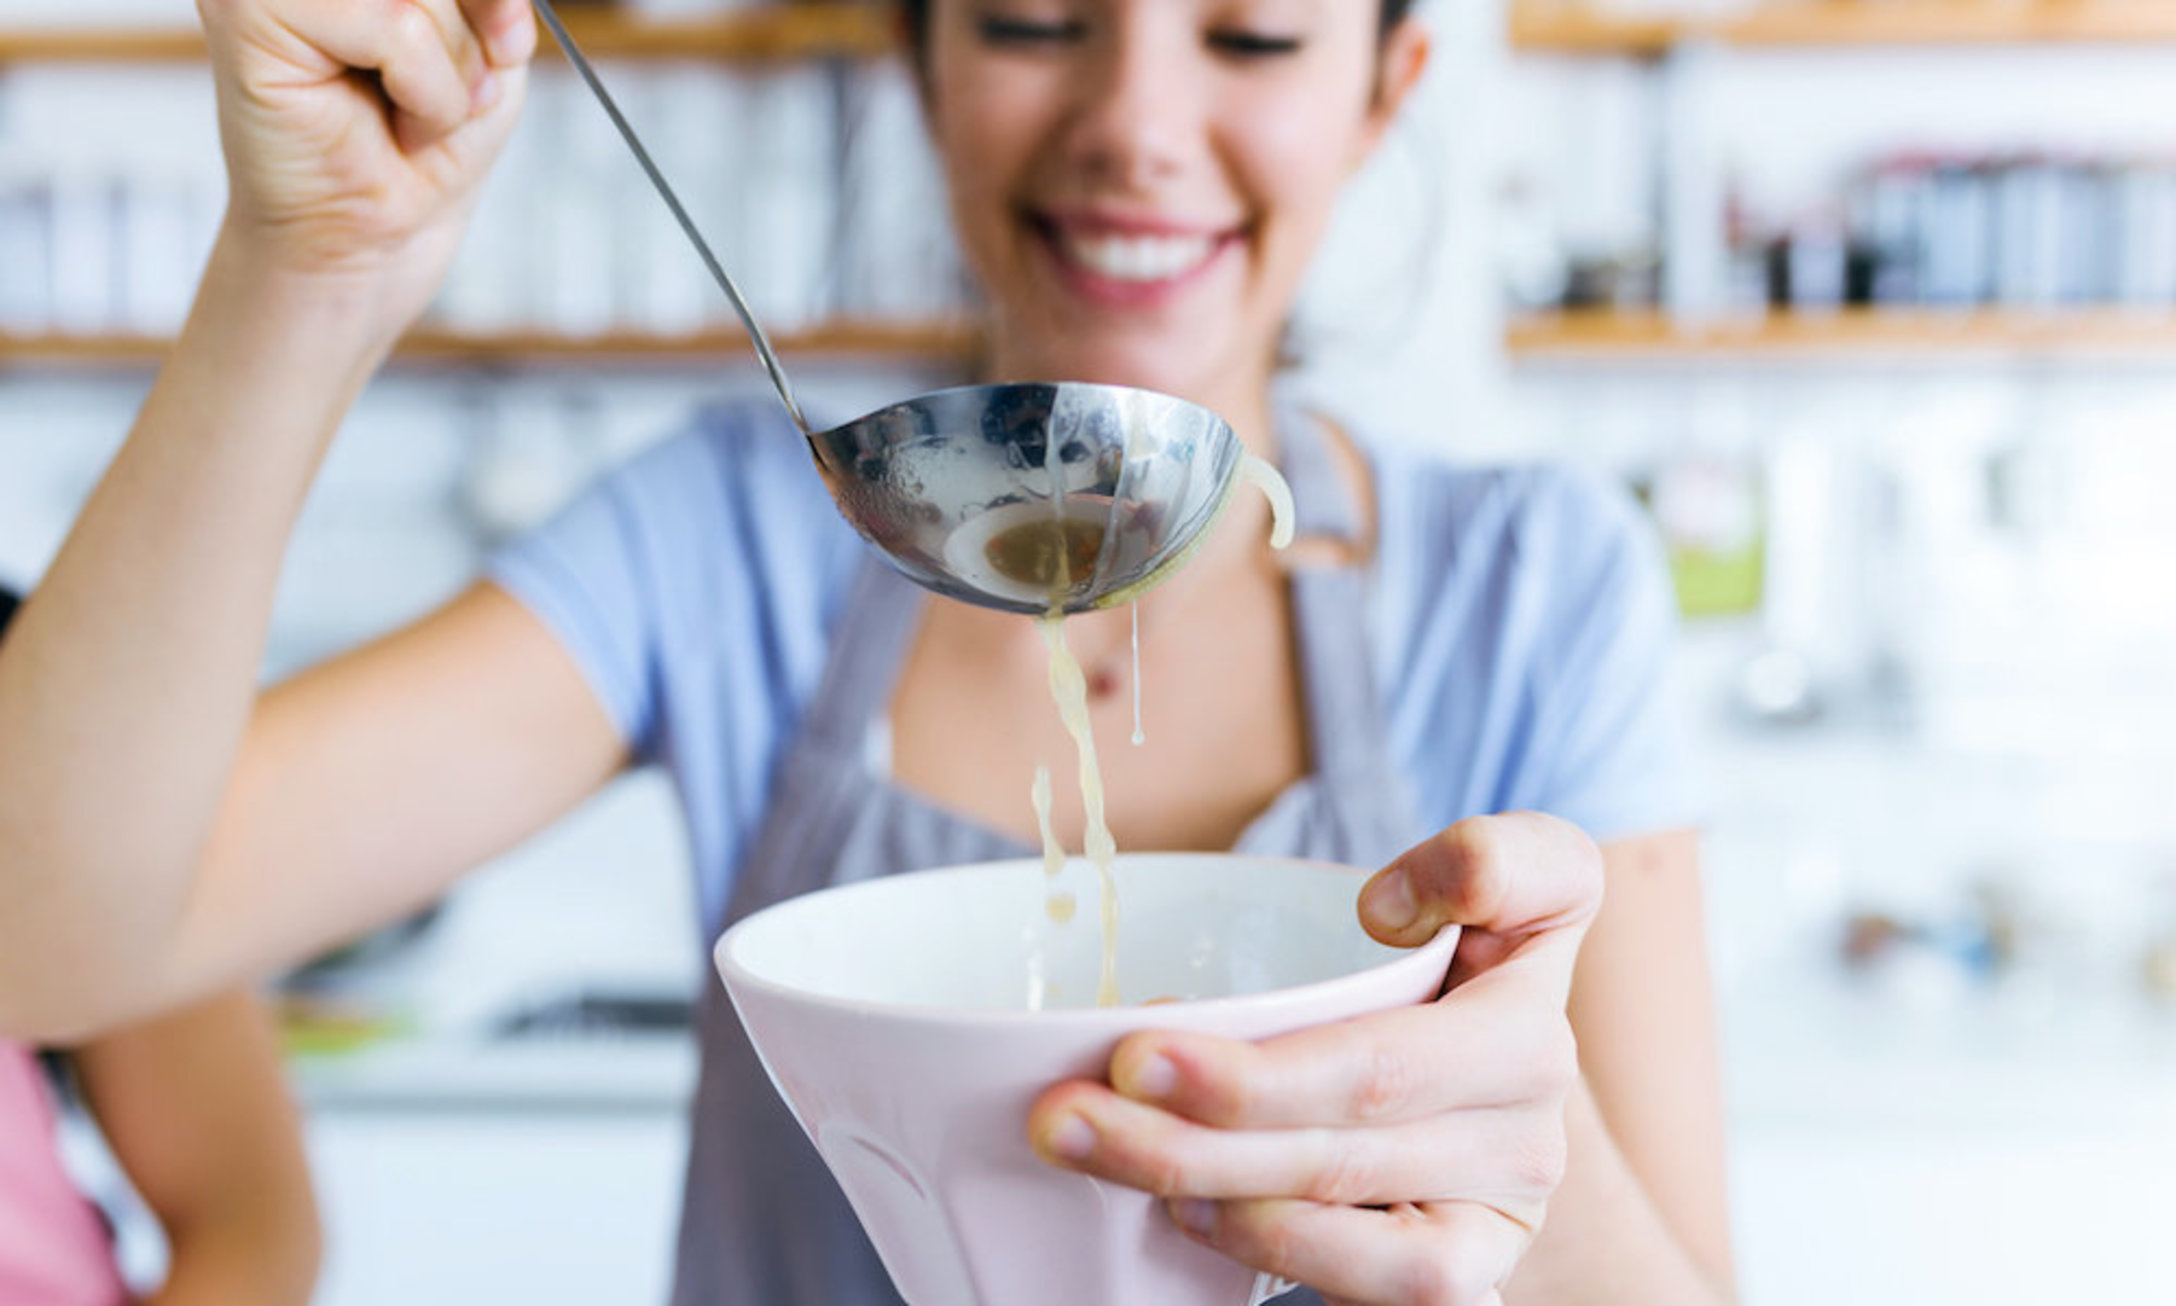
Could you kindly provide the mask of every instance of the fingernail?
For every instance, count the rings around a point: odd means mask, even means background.
[[[503,81],[496,71],[487,71],[477,83],[472,94],[472,113],[480,114],[488,111],[498,103],[503,94]]]
[[[1207,1199],[1189,1198],[1174,1200],[1168,1204],[1171,1215],[1175,1222],[1194,1236],[1209,1240],[1213,1235],[1218,1215],[1216,1203]]]
[[[1409,877],[1403,870],[1394,868],[1379,875],[1364,889],[1361,902],[1362,911],[1386,930],[1402,930],[1414,923],[1419,913]]]
[[[1093,1152],[1096,1141],[1095,1130],[1078,1114],[1067,1114],[1057,1126],[1046,1133],[1044,1139],[1045,1148],[1052,1155],[1066,1161],[1077,1162],[1084,1160]]]
[[[1158,1054],[1149,1056],[1129,1065],[1123,1082],[1117,1085],[1120,1092],[1138,1101],[1156,1102],[1166,1098],[1176,1089],[1178,1077],[1176,1067],[1168,1058]]]

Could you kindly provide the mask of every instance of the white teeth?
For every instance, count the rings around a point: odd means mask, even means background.
[[[1213,254],[1215,243],[1211,238],[1195,236],[1067,237],[1064,244],[1069,257],[1092,272],[1117,281],[1154,282],[1172,279],[1201,266]]]

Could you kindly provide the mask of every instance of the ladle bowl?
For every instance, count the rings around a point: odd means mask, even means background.
[[[810,437],[811,451],[844,517],[901,572],[938,593],[981,605],[1020,613],[1079,612],[1122,603],[1157,582],[1191,555],[1231,496],[1244,449],[1226,421],[1201,406],[1166,395],[1127,387],[1065,382],[972,386],[927,393]]]

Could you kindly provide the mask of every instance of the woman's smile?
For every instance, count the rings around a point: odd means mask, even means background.
[[[1030,212],[1025,222],[1061,285],[1074,296],[1098,307],[1157,307],[1183,296],[1241,253],[1244,228],[1096,214],[1055,214]]]

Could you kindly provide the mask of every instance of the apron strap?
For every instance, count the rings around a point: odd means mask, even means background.
[[[862,560],[830,641],[831,654],[801,730],[810,742],[854,756],[862,756],[870,723],[886,712],[921,610],[922,591],[874,553]]]
[[[1360,531],[1360,514],[1333,459],[1321,421],[1293,402],[1280,402],[1275,417],[1281,467],[1295,495],[1296,538],[1318,537],[1356,544]]]
[[[1308,724],[1316,771],[1334,782],[1368,782],[1381,776],[1391,757],[1381,702],[1376,693],[1369,643],[1363,569],[1356,566],[1296,567],[1291,574],[1297,636],[1307,689]],[[1282,468],[1293,489],[1298,535],[1355,541],[1361,528],[1360,513],[1333,458],[1321,423],[1294,405],[1280,407],[1278,429]]]

